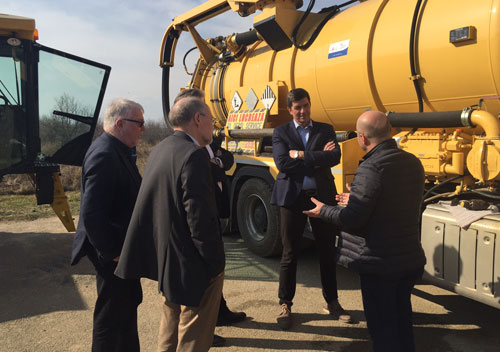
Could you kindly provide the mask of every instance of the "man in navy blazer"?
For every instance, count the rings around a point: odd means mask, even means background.
[[[137,308],[142,300],[142,291],[139,279],[124,280],[114,275],[141,183],[141,177],[135,163],[135,148],[144,129],[143,107],[132,101],[124,99],[116,99],[107,108],[104,119],[104,133],[93,142],[86,154],[82,167],[80,216],[73,246],[71,264],[75,266],[84,255],[88,257],[96,269],[97,297],[94,311],[92,351],[140,351],[137,325]]]
[[[280,206],[282,244],[283,250],[280,265],[279,290],[278,294],[281,311],[277,319],[278,325],[285,330],[289,329],[292,323],[291,309],[296,287],[296,270],[301,238],[308,218],[301,212],[315,207],[309,199],[313,195],[326,204],[335,205],[336,188],[330,168],[340,163],[341,153],[332,125],[312,121],[310,117],[310,97],[307,91],[299,87],[289,92],[287,100],[288,110],[293,120],[274,129],[272,140],[274,161],[279,171],[274,185],[271,203]],[[344,322],[350,322],[352,317],[339,305],[337,289],[335,255],[335,240],[338,230],[332,225],[312,217],[310,221],[319,255],[321,280],[324,298],[326,302],[325,311]]]

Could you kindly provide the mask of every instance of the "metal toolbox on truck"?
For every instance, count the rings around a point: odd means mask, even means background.
[[[424,279],[438,286],[500,309],[500,214],[489,215],[475,222],[466,230],[457,225],[455,219],[446,208],[438,204],[430,204],[423,213],[421,241],[427,258],[424,275]]]

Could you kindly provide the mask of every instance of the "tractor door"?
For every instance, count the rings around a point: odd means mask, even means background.
[[[81,165],[86,152],[91,143],[104,95],[111,67],[43,46],[38,45],[39,55],[38,69],[39,115],[39,132],[41,147],[41,156],[46,162],[71,165]]]

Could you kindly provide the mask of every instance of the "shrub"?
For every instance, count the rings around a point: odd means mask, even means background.
[[[153,121],[146,123],[146,129],[137,147],[137,165],[141,173],[142,173],[148,157],[153,147],[168,135],[168,130],[164,122]],[[25,174],[17,174],[15,175],[5,175],[0,182],[0,195],[17,194],[35,194],[35,189],[30,176]],[[81,167],[75,166],[61,165],[60,171],[62,183],[65,191],[76,191],[80,189],[81,175]],[[102,122],[100,119],[96,127],[95,138],[103,133]]]

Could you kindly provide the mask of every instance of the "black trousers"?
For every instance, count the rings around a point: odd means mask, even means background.
[[[361,290],[365,314],[369,332],[373,342],[373,348],[374,352],[415,352],[414,342],[412,316],[411,293],[416,281],[423,275],[423,268],[417,270],[388,276],[360,274]]]
[[[297,258],[300,252],[300,245],[307,220],[307,216],[302,213],[302,211],[314,208],[314,204],[310,200],[310,196],[303,191],[292,207],[280,207],[281,223],[281,231],[283,250],[280,265],[279,290],[278,294],[280,304],[286,303],[291,305],[295,294],[296,284]],[[326,302],[330,302],[338,298],[337,290],[335,253],[335,241],[338,230],[333,224],[326,223],[319,219],[315,218],[310,218],[311,225],[319,258],[321,281],[323,292],[323,296]]]
[[[92,352],[106,352],[115,351],[136,352],[140,351],[137,322],[137,307],[142,301],[142,289],[139,279],[129,280],[122,279],[114,275],[117,264],[116,262],[111,262],[103,264],[91,259],[96,269],[97,295],[98,295],[94,311],[93,327]]]

